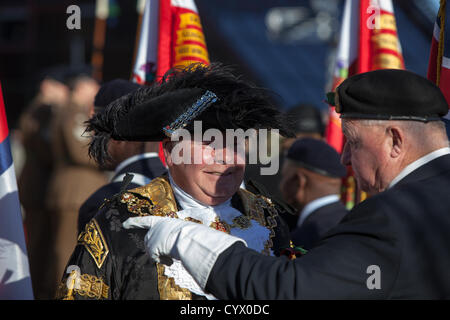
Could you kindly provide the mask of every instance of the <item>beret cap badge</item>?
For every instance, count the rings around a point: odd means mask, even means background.
[[[339,97],[337,92],[328,92],[326,95],[326,101],[329,105],[334,106],[335,106],[335,111],[338,113],[342,112],[341,111],[341,107],[339,103]]]

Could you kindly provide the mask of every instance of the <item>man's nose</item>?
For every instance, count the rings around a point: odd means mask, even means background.
[[[215,164],[226,164],[233,163],[234,155],[231,151],[231,154],[229,150],[227,153],[227,148],[214,148],[212,152]]]

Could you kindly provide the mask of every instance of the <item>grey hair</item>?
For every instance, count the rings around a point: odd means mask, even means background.
[[[448,139],[444,122],[440,121],[431,121],[426,123],[418,121],[398,120],[383,120],[361,119],[347,119],[341,123],[344,133],[353,133],[353,127],[346,124],[356,122],[360,125],[365,126],[378,126],[387,128],[394,125],[401,128],[411,136],[412,136],[420,147],[434,149],[450,145]]]

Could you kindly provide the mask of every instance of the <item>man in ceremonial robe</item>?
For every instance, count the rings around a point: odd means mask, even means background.
[[[254,249],[264,255],[279,255],[284,248],[290,248],[289,230],[277,213],[284,208],[265,196],[240,188],[243,179],[245,166],[233,141],[216,148],[211,148],[212,138],[195,136],[196,125],[201,124],[203,133],[208,129],[215,129],[224,134],[226,129],[279,129],[282,134],[289,134],[283,127],[282,116],[272,103],[265,91],[237,77],[227,68],[217,64],[209,66],[194,65],[184,69],[174,69],[158,83],[142,88],[111,103],[104,112],[94,115],[88,123],[94,134],[90,147],[93,154],[104,157],[109,139],[132,141],[163,141],[164,151],[169,174],[155,178],[148,185],[125,191],[131,176],[125,176],[122,191],[107,201],[79,235],[77,245],[68,263],[60,288],[58,299],[216,299],[204,292],[178,261],[168,266],[155,262],[146,252],[144,242],[145,230],[123,228],[122,224],[127,218],[153,215],[169,217],[201,224],[243,239]],[[194,136],[174,139],[181,128],[185,134],[194,132]],[[182,150],[182,161],[176,158],[181,154],[175,150]],[[203,238],[205,243],[215,239]]]

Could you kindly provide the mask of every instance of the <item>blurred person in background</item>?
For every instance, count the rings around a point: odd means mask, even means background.
[[[286,121],[291,125],[293,129],[296,134],[296,138],[287,138],[283,139],[282,143],[282,147],[283,153],[286,153],[290,147],[297,139],[306,137],[311,138],[322,140],[324,139],[325,129],[325,123],[324,123],[321,111],[315,106],[311,104],[301,104],[289,109],[286,113]]]
[[[89,113],[94,102],[94,98],[100,88],[98,84],[93,78],[81,73],[72,77],[69,82],[70,94],[68,103],[65,108],[57,112],[52,123],[52,153],[54,157],[54,169],[46,197],[46,204],[50,211],[51,216],[50,227],[50,235],[52,239],[49,247],[50,259],[46,261],[49,283],[52,287],[53,291],[50,298],[54,297],[57,281],[62,275],[65,265],[76,243],[77,235],[77,225],[78,211],[81,205],[93,192],[107,181],[106,176],[88,156],[88,147],[89,139],[83,136],[84,128],[84,122],[89,119]]]
[[[35,298],[39,299],[52,297],[48,279],[44,277],[46,266],[45,261],[49,260],[48,250],[51,240],[49,230],[51,219],[48,209],[45,203],[45,198],[49,183],[50,177],[54,168],[51,131],[51,124],[56,113],[67,105],[70,92],[66,83],[67,71],[65,67],[57,67],[44,71],[43,79],[39,81],[37,94],[22,114],[20,118],[17,133],[24,150],[24,164],[18,179],[18,185],[19,195],[25,218],[24,222],[27,239],[27,248],[29,259],[31,276]]]
[[[159,158],[159,142],[125,141],[121,141],[110,138],[108,139],[102,139],[93,153],[100,154],[102,150],[108,150],[109,158],[98,157],[101,159],[100,168],[107,170],[113,170],[114,174],[110,182],[100,188],[91,195],[80,207],[78,219],[78,234],[82,231],[87,223],[93,218],[104,201],[105,200],[120,192],[123,179],[126,173],[134,174],[131,182],[128,186],[128,189],[133,189],[147,184],[154,178],[159,176],[167,171]],[[91,116],[103,112],[108,104],[121,97],[133,92],[142,86],[124,79],[116,79],[102,85],[95,98],[94,104],[91,110]],[[103,128],[108,128],[113,132],[112,123],[105,117],[100,117],[102,123],[97,123]],[[91,139],[99,138],[94,134]],[[98,131],[93,127],[94,132]]]
[[[311,138],[304,138],[295,141],[288,150],[282,170],[282,180],[279,186],[285,201],[296,209],[297,222],[296,227],[291,233],[294,244],[309,250],[325,233],[338,224],[343,217],[347,214],[347,210],[340,200],[340,195],[342,179],[346,174],[346,169],[340,162],[340,155],[324,141]]]

